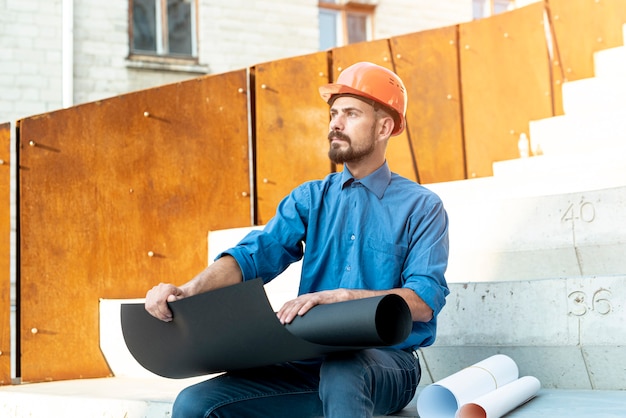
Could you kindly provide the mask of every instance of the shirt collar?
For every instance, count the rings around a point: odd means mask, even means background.
[[[362,179],[358,180],[360,183],[373,193],[380,199],[382,198],[391,180],[391,172],[386,161],[385,161],[383,165],[371,174]],[[342,174],[342,188],[346,187],[356,180],[350,172],[345,164]]]

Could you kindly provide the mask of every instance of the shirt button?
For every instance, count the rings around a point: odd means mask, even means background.
[[[346,269],[346,271],[351,271],[351,266],[347,266]]]
[[[350,238],[353,242],[356,238],[356,237],[353,233],[353,236],[352,234]]]

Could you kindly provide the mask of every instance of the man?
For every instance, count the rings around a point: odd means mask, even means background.
[[[189,282],[179,287],[161,283],[146,294],[146,309],[154,316],[165,321],[173,320],[166,302],[259,277],[266,283],[279,274],[291,263],[304,257],[298,297],[286,303],[276,314],[283,325],[317,305],[393,293],[403,296],[410,308],[414,323],[410,336],[399,346],[328,355],[320,358],[228,373],[187,388],[180,393],[174,404],[173,417],[281,417],[298,418],[319,416],[343,418],[391,414],[405,407],[413,397],[421,375],[416,349],[434,343],[437,317],[449,292],[444,276],[448,257],[448,219],[440,199],[422,186],[390,172],[384,155],[390,136],[400,134],[405,128],[406,92],[403,83],[395,73],[374,64],[363,62],[344,69],[336,83],[320,87],[320,93],[330,106],[329,157],[333,162],[344,165],[343,172],[331,174],[323,180],[307,182],[293,190],[279,205],[275,216],[262,231],[253,231],[235,247],[221,254],[215,262]]]

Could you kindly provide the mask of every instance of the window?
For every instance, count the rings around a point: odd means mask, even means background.
[[[193,58],[197,56],[196,47],[196,0],[131,0],[130,19],[130,55],[142,55],[181,58]]]
[[[319,21],[320,37],[319,50],[326,50],[333,47],[371,40],[373,15],[375,5],[369,4],[368,0],[356,1],[335,0],[333,1],[319,1]]]
[[[515,9],[515,0],[473,0],[473,18],[478,19],[498,14],[511,10]]]

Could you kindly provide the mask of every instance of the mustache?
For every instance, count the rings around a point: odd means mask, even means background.
[[[351,143],[351,140],[349,136],[341,132],[337,131],[330,131],[328,135],[328,140],[331,141],[334,139],[342,140]]]

